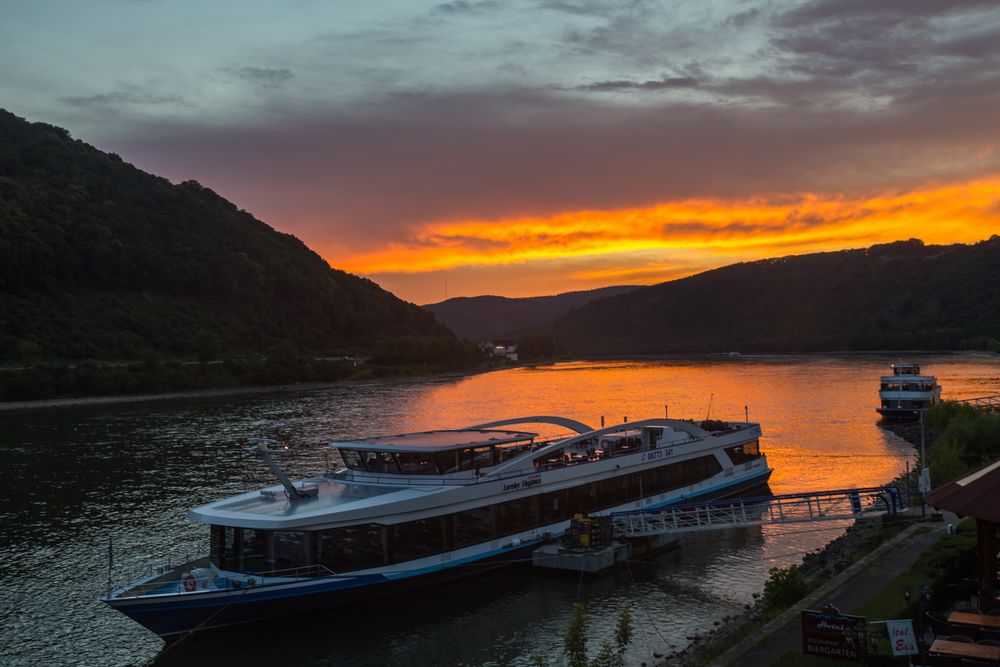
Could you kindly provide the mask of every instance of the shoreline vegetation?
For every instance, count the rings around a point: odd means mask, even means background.
[[[816,551],[806,554],[801,565],[773,569],[762,593],[740,613],[723,619],[712,631],[692,637],[689,646],[670,656],[662,664],[691,666],[708,664],[720,656],[736,643],[756,632],[818,587],[829,581],[900,532],[914,519],[900,519],[895,521],[882,520],[851,524],[843,535]],[[1000,456],[1000,414],[987,413],[953,401],[945,401],[927,411],[924,438],[932,480],[935,487],[971,471]],[[905,572],[892,572],[884,590],[874,592],[858,611],[894,618],[916,617],[921,613],[917,603],[901,603],[903,586],[927,585],[937,595],[944,581],[959,575],[975,544],[971,526],[962,524],[954,536],[945,536],[921,555],[917,563]],[[882,423],[882,427],[905,440],[919,452],[921,435],[919,423]],[[900,486],[905,499],[915,491],[920,470],[915,466],[890,482]],[[785,655],[779,664],[800,664],[801,656]]]

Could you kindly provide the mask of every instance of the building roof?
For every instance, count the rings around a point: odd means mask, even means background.
[[[925,497],[926,502],[933,507],[950,511],[962,516],[968,516],[1000,524],[1000,458],[982,468],[931,491]]]
[[[486,429],[463,429],[461,430],[438,430],[415,433],[374,437],[348,441],[341,441],[329,443],[334,446],[364,451],[442,451],[472,447],[484,446],[531,440],[537,437],[536,433],[508,430]]]

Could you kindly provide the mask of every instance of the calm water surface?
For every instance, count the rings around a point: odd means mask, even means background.
[[[687,537],[677,549],[649,563],[589,583],[514,566],[465,581],[356,607],[297,617],[187,640],[164,652],[160,639],[97,602],[107,583],[107,536],[114,535],[117,578],[147,563],[207,551],[207,531],[184,518],[186,508],[271,482],[258,460],[247,457],[239,441],[244,437],[265,436],[289,442],[291,454],[283,465],[296,477],[322,470],[328,454],[321,441],[358,435],[453,427],[525,414],[557,414],[598,425],[603,414],[611,422],[661,416],[667,403],[671,417],[742,419],[746,405],[752,420],[763,424],[762,447],[775,471],[770,484],[775,493],[884,483],[913,461],[913,448],[877,427],[877,378],[894,358],[870,357],[772,357],[620,362],[578,362],[501,371],[460,379],[390,381],[299,392],[110,406],[0,412],[3,481],[0,490],[0,664],[173,665],[528,665],[535,654],[558,665],[562,634],[576,599],[586,602],[593,646],[609,637],[614,618],[626,606],[635,620],[636,638],[627,658],[636,665],[689,643],[685,637],[711,628],[714,621],[742,610],[766,579],[768,567],[790,564],[839,535],[844,525],[745,529]],[[919,357],[926,371],[937,375],[948,399],[1000,393],[1000,357],[983,355]]]

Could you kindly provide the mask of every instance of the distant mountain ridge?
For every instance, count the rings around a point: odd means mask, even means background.
[[[915,239],[861,249],[793,256],[737,264],[591,302],[560,317],[549,329],[572,353],[579,355],[615,355],[720,352],[809,352],[846,350],[913,350],[1000,349],[1000,235],[972,245],[927,246]]]
[[[638,286],[612,286],[586,291],[575,291],[549,296],[514,298],[496,296],[456,297],[437,303],[425,305],[424,308],[434,313],[436,317],[458,335],[472,341],[501,339],[515,337],[527,332],[548,326],[563,314],[594,300],[626,293],[639,288]]]
[[[401,300],[369,280],[337,270],[292,235],[280,233],[193,180],[175,185],[71,137],[66,130],[43,123],[31,123],[0,109],[0,360],[153,359],[255,355],[276,347],[290,346],[300,354],[318,355],[371,350],[380,339],[423,336],[458,341],[430,312]]]

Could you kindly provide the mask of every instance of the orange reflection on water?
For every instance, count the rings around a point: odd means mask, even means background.
[[[751,421],[762,423],[762,448],[774,472],[770,484],[775,493],[878,485],[888,482],[914,460],[915,449],[878,426],[877,397],[879,378],[896,358],[860,357],[749,357],[567,363],[498,371],[435,385],[408,398],[401,430],[460,427],[515,416],[547,414],[571,417],[598,428],[602,414],[609,423],[663,416],[667,405],[670,418],[712,418],[743,420],[746,405]],[[994,357],[956,357],[921,358],[925,372],[938,373],[946,397],[981,395],[992,384],[995,393],[1000,393],[1000,362]],[[538,426],[525,429],[553,433],[553,427]]]

